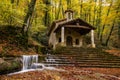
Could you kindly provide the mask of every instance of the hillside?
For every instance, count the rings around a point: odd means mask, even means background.
[[[0,56],[18,56],[24,54],[36,54],[34,47],[34,44],[35,42],[31,40],[31,43],[28,45],[31,46],[27,48],[29,49],[25,49],[24,43],[23,43],[25,39],[26,38],[22,37],[21,31],[21,27],[9,26],[0,26]]]

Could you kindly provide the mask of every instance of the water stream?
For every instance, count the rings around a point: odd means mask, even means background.
[[[38,60],[38,55],[23,55],[22,57],[22,61],[23,65],[22,70],[18,72],[8,74],[8,75],[19,74],[20,73],[32,71],[39,70],[47,69],[52,70],[60,70],[55,68],[56,67],[51,67],[51,64],[47,64],[39,63]],[[45,62],[55,62],[55,60],[51,57],[49,56],[51,55],[47,55],[47,57],[45,57]]]
[[[23,66],[22,70],[24,70],[31,69],[33,64],[36,63],[38,63],[38,55],[23,55],[22,58]]]
[[[40,63],[38,62],[39,58],[38,60],[38,55],[23,55],[22,58],[23,66],[21,71],[8,74],[9,75],[20,74],[25,72],[36,71],[36,70],[39,71],[46,69],[51,70],[64,71],[66,71],[62,69],[58,69],[54,67],[51,67],[51,65],[54,66],[52,65],[57,65],[59,64],[51,64],[53,63],[60,62],[58,61],[62,59],[60,59],[55,56],[48,54],[50,55],[46,55],[44,58],[44,59],[46,63]],[[100,75],[103,76],[107,76],[105,74],[97,73],[95,73]],[[109,75],[110,76],[118,79],[119,80],[120,78],[115,76]],[[83,72],[85,72],[84,69]]]

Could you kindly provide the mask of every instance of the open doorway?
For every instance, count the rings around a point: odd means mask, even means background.
[[[71,36],[67,36],[66,43],[67,46],[73,46],[73,40]]]

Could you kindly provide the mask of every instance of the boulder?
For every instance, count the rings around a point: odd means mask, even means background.
[[[22,66],[20,59],[16,58],[13,60],[4,61],[1,57],[0,59],[0,75],[5,74],[11,73],[14,72],[21,70]]]

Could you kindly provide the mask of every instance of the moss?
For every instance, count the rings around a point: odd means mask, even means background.
[[[0,64],[1,65],[0,68],[0,74],[5,74],[17,71],[21,69],[21,63],[18,61],[5,61],[5,62]]]
[[[52,54],[60,54],[62,50],[63,52],[65,50],[65,47],[62,46],[58,46],[55,50],[53,50]]]

